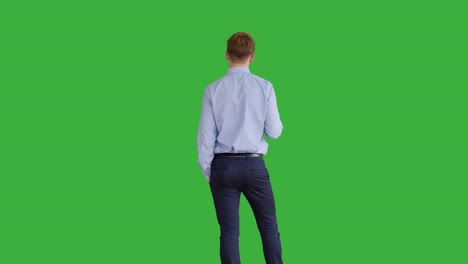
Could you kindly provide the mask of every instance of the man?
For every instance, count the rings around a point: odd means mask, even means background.
[[[266,263],[271,264],[283,263],[280,241],[276,217],[275,203],[268,173],[262,156],[267,152],[268,145],[263,136],[275,139],[279,137],[283,128],[278,111],[275,93],[272,84],[266,80],[250,73],[249,66],[254,59],[255,43],[251,36],[247,33],[239,32],[231,36],[227,42],[226,58],[229,62],[229,67],[227,75],[211,84],[206,88],[204,93],[197,141],[198,149],[198,162],[210,186],[221,234],[220,239],[220,246],[221,264],[240,264],[240,258],[238,242],[239,232],[239,205],[241,192],[246,197],[254,213],[262,240],[263,250]]]

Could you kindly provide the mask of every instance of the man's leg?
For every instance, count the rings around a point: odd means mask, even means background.
[[[270,182],[269,175],[262,158],[253,158],[249,160],[248,176],[247,174],[243,181],[242,191],[247,199],[253,211],[256,218],[258,228],[261,235],[265,259],[267,264],[282,264],[282,252],[280,239],[280,235],[278,230],[275,205],[273,193]]]
[[[221,264],[240,264],[239,243],[238,244],[239,230],[239,213],[240,191],[240,180],[239,171],[236,167],[235,160],[228,158],[222,158],[213,160],[210,181],[210,186],[215,206],[218,222],[220,226],[220,246]]]

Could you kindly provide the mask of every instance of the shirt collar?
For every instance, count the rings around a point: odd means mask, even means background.
[[[242,66],[237,66],[235,67],[230,67],[227,72],[228,74],[233,73],[250,73],[250,71],[248,67]]]

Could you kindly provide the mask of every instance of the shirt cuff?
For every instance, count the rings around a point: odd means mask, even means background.
[[[209,168],[204,169],[203,173],[205,178],[208,180],[210,177],[211,171],[211,167],[207,167]]]

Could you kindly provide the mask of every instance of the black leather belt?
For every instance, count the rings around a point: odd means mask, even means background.
[[[263,154],[253,153],[219,153],[214,155],[216,156],[214,157],[263,157]]]

